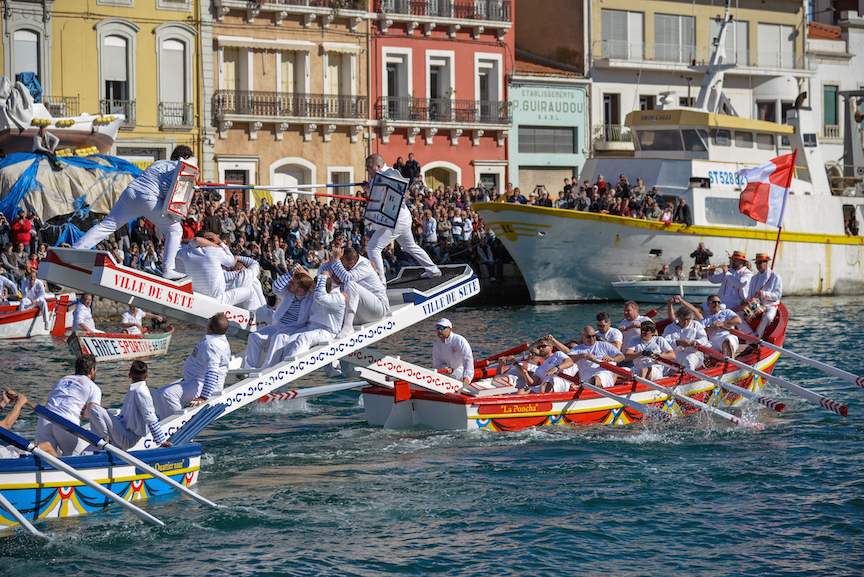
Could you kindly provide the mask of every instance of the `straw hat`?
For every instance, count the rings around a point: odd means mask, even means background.
[[[741,251],[734,251],[732,255],[731,254],[730,259],[734,259],[747,260],[746,257],[745,253]]]
[[[764,261],[768,261],[773,260],[767,254],[763,253],[757,253],[754,260],[756,262]]]

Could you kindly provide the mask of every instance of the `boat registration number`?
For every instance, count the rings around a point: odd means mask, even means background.
[[[735,173],[723,171],[709,171],[708,173],[711,184],[737,185],[746,185],[748,181],[746,177],[736,175]]]

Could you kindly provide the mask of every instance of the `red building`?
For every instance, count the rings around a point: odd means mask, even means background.
[[[507,79],[514,66],[513,0],[374,0],[371,7],[378,17],[371,22],[370,95],[376,127],[370,149],[382,155],[391,167],[400,156],[407,162],[409,153],[413,152],[422,169],[428,187],[460,184],[468,188],[479,182],[502,190],[507,177],[507,135],[512,126],[511,108],[507,100]]]

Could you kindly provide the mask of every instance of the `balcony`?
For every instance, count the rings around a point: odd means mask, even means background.
[[[415,123],[414,122],[441,124],[477,124],[512,125],[512,107],[510,102],[502,101],[485,101],[415,98],[411,97],[394,97],[384,96],[379,98],[376,107],[376,116],[377,120]]]
[[[600,40],[593,43],[592,56],[597,66],[624,67],[631,65],[642,67],[646,64],[655,64],[656,68],[666,69],[679,67],[683,69],[693,65],[706,66],[713,52],[712,47],[669,44],[640,43],[623,41]],[[726,55],[725,64],[735,64],[740,68],[747,68],[750,72],[783,70],[816,71],[816,62],[812,55],[784,52],[739,50],[733,51],[729,50]]]
[[[99,100],[100,114],[105,115],[124,115],[124,120],[120,127],[121,130],[124,129],[130,130],[136,127],[136,100],[115,100]]]
[[[841,127],[838,125],[829,125],[825,124],[827,125],[823,125],[823,138],[832,139],[839,139],[843,138],[841,131]]]
[[[194,127],[193,107],[193,103],[176,103],[164,102],[158,104],[158,118],[159,128],[165,130],[187,130]]]
[[[243,115],[288,118],[292,117],[330,119],[365,119],[367,114],[367,98],[363,96],[287,93],[259,91],[218,90],[214,95],[214,110],[216,115]]]
[[[598,154],[607,153],[633,152],[634,148],[632,134],[628,126],[616,124],[601,124],[592,126],[592,141],[594,149]]]
[[[472,20],[480,20],[500,22],[512,22],[511,0],[374,0],[374,12],[378,13],[408,15],[412,16]]]
[[[41,102],[53,117],[70,117],[79,115],[79,97],[50,96],[42,95]]]
[[[366,8],[367,2],[363,0],[214,0],[214,14],[217,21],[222,21],[225,15],[232,10],[245,13],[247,23],[253,23],[258,16],[270,14],[267,18],[272,18],[276,25],[281,25],[283,21],[291,15],[299,15],[304,27],[309,28],[316,21],[320,22],[322,28],[328,29],[331,23],[338,18],[346,19],[351,31],[356,31],[357,26],[366,18]]]

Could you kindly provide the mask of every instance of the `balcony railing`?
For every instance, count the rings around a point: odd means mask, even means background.
[[[511,0],[374,0],[374,11],[378,13],[391,13],[408,15],[462,19],[475,19],[491,21],[508,22],[512,21]]]
[[[823,138],[842,138],[841,133],[839,125],[823,125]]]
[[[122,114],[126,118],[120,127],[122,129],[128,129],[136,127],[136,101],[132,100],[100,100],[100,114],[107,115],[117,115]]]
[[[707,64],[713,51],[712,47],[674,44],[659,44],[604,40],[594,42],[592,54],[595,59],[624,60],[639,62],[677,63],[687,65],[694,64]],[[738,50],[727,50],[725,63],[745,67],[776,69],[815,70],[815,61],[811,55],[789,52]]]
[[[632,143],[632,134],[628,126],[616,124],[603,124],[601,125],[594,125],[592,129],[592,139],[594,142],[623,143]]]
[[[216,115],[243,115],[285,117],[304,117],[358,119],[367,117],[367,96],[311,94],[285,93],[261,91],[219,90],[214,95],[214,110]]]
[[[455,123],[512,124],[512,110],[511,103],[503,101],[489,101],[434,99],[406,97],[393,97],[385,96],[379,98],[376,107],[376,114],[378,120],[409,121],[439,123]]]
[[[194,125],[193,112],[193,103],[182,103],[164,102],[158,104],[158,120],[160,128],[192,128]]]
[[[268,3],[291,6],[303,6],[318,7],[351,10],[365,10],[366,4],[366,0],[266,0]]]
[[[79,104],[79,97],[50,96],[42,95],[41,100],[42,104],[45,105],[48,110],[53,117],[59,117],[78,116]]]

